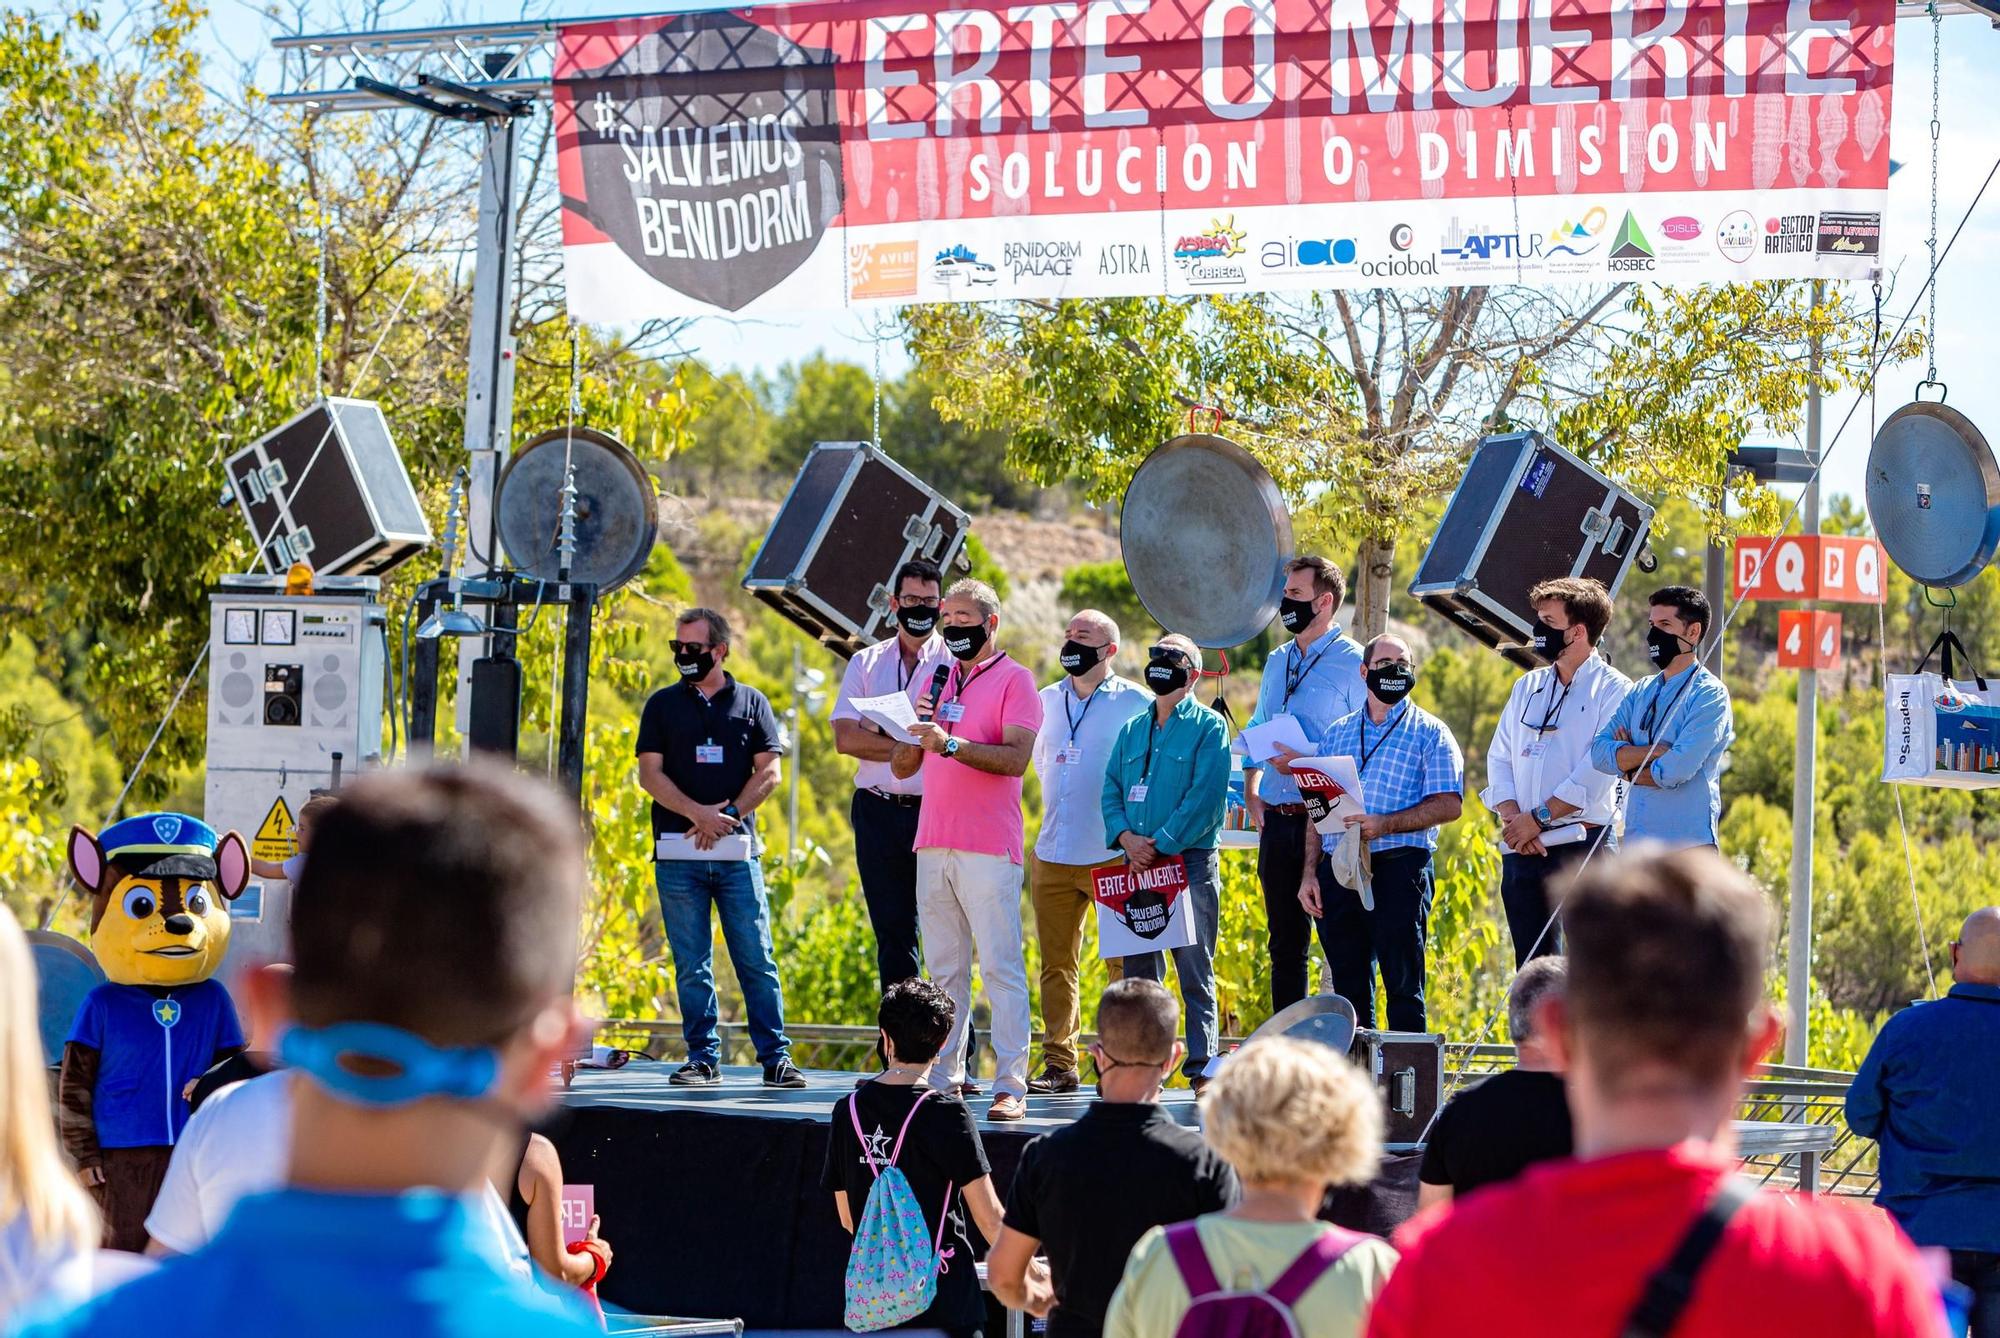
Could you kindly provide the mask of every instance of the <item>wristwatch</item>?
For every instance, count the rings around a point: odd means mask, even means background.
[[[742,815],[734,801],[725,805],[721,810],[722,814],[733,819],[740,819]]]
[[[1532,815],[1541,827],[1547,828],[1554,825],[1555,819],[1547,803],[1540,804],[1532,811]]]
[[[962,740],[956,736],[948,737],[941,754],[948,757],[955,757],[960,750]]]

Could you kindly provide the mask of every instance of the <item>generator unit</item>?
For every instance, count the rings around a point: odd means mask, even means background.
[[[316,790],[336,788],[343,778],[379,765],[383,756],[384,691],[387,680],[386,616],[375,577],[321,577],[310,596],[287,596],[280,576],[226,576],[211,598],[205,802],[205,819],[219,831],[240,831],[254,858],[279,863],[296,852],[292,836],[299,810]],[[231,956],[242,962],[282,958],[289,953],[290,884],[254,877],[232,906]]]

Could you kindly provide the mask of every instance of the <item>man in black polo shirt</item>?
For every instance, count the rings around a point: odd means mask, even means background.
[[[1455,1095],[1436,1119],[1426,1146],[1420,1172],[1419,1209],[1454,1199],[1483,1186],[1511,1180],[1535,1163],[1569,1157],[1573,1150],[1573,1130],[1563,1077],[1556,1058],[1547,1045],[1538,1018],[1544,1004],[1562,994],[1567,967],[1563,956],[1534,957],[1518,971],[1510,985],[1507,1002],[1510,1033],[1517,1048],[1517,1068],[1496,1074]]]
[[[730,628],[721,613],[694,607],[681,615],[672,648],[681,683],[655,692],[644,707],[635,743],[641,786],[650,795],[656,883],[672,957],[688,1061],[669,1078],[675,1085],[711,1085],[720,1081],[717,998],[713,981],[710,906],[714,906],[746,1004],[751,1033],[767,1086],[804,1087],[805,1080],[792,1063],[784,1030],[782,993],[774,961],[768,902],[758,859],[761,850],[753,812],[779,785],[784,740],[774,710],[759,690],[740,684],[722,668],[730,652]]]
[[[1229,1208],[1240,1196],[1236,1176],[1195,1130],[1177,1124],[1158,1102],[1162,1085],[1182,1060],[1178,1007],[1172,995],[1152,980],[1123,979],[1104,991],[1097,1014],[1098,1040],[1090,1049],[1100,1076],[1100,1097],[1078,1121],[1028,1143],[1012,1183],[1000,1234],[988,1256],[988,1279],[994,1295],[1013,1309],[1027,1305],[1026,1270],[1038,1247],[1046,1251],[1057,1301],[1046,1326],[1049,1338],[1098,1338],[1131,1249],[1148,1230]]]

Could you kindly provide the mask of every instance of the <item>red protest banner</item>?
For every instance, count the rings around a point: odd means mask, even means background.
[[[1178,855],[1165,857],[1142,872],[1124,863],[1093,867],[1093,893],[1098,909],[1100,954],[1107,958],[1149,953],[1194,943],[1194,927],[1184,895],[1189,888],[1185,859]]]
[[[1552,8],[1473,0],[1449,8],[1323,0],[1108,0],[1046,5],[999,0],[815,0],[564,25],[554,83],[567,284],[572,315],[590,321],[915,302],[1457,284],[1857,277],[1878,263],[1887,175],[1894,13],[1890,0],[1852,0],[1843,6],[1691,0],[1662,8],[1634,33],[1630,0],[1572,0]]]

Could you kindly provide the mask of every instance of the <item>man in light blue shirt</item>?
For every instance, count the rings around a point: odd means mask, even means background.
[[[1151,711],[1128,722],[1116,738],[1102,787],[1101,808],[1105,837],[1119,847],[1131,867],[1140,871],[1177,856],[1184,861],[1197,942],[1171,950],[1186,1007],[1186,1051],[1182,1069],[1197,1092],[1207,1083],[1203,1072],[1218,1049],[1218,1021],[1213,961],[1219,934],[1219,870],[1216,838],[1225,816],[1230,767],[1228,733],[1221,716],[1193,699],[1192,687],[1203,666],[1200,650],[1184,635],[1165,636],[1150,649],[1145,681],[1155,697]],[[1126,975],[1159,981],[1165,973],[1162,953],[1124,958]]]
[[[1119,854],[1105,839],[1099,804],[1112,747],[1123,725],[1146,710],[1149,696],[1137,684],[1112,670],[1121,633],[1115,621],[1100,611],[1085,608],[1071,618],[1057,659],[1066,676],[1040,690],[1043,727],[1036,737],[1032,761],[1043,791],[1043,816],[1029,868],[1028,883],[1041,959],[1040,983],[1045,1037],[1043,1074],[1027,1084],[1033,1094],[1073,1092],[1079,1086],[1077,1042],[1080,1030],[1079,962],[1085,919],[1095,913],[1091,868],[1118,860]],[[1112,980],[1120,978],[1120,958],[1106,962]]]
[[[1592,743],[1592,760],[1602,773],[1624,776],[1631,784],[1625,815],[1623,842],[1658,841],[1670,847],[1717,846],[1720,809],[1719,775],[1723,758],[1734,739],[1729,695],[1722,681],[1696,662],[1696,652],[1710,624],[1712,610],[1704,594],[1688,586],[1669,586],[1656,591],[1649,599],[1648,655],[1661,672],[1638,681]]]
[[[1342,569],[1320,556],[1300,556],[1289,559],[1279,618],[1292,637],[1266,659],[1251,727],[1288,714],[1297,719],[1307,739],[1318,739],[1334,721],[1363,706],[1362,649],[1335,621],[1346,590]],[[1308,821],[1296,782],[1280,769],[1244,766],[1246,805],[1251,823],[1260,831],[1258,874],[1265,898],[1273,1011],[1300,1000],[1307,992],[1307,959],[1313,927],[1296,897],[1305,868],[1302,852]]]
[[[1445,723],[1407,699],[1417,682],[1415,660],[1405,641],[1387,634],[1371,639],[1358,675],[1366,685],[1365,706],[1333,723],[1317,743],[1317,756],[1352,758],[1357,766],[1365,812],[1345,820],[1366,844],[1362,878],[1353,887],[1338,880],[1331,855],[1345,834],[1308,833],[1303,852],[1317,859],[1303,874],[1295,897],[1316,922],[1337,993],[1351,1002],[1362,1027],[1375,1026],[1374,985],[1376,966],[1380,967],[1390,1031],[1426,1031],[1425,954],[1433,892],[1432,857],[1439,827],[1461,817],[1464,777],[1461,748]]]

